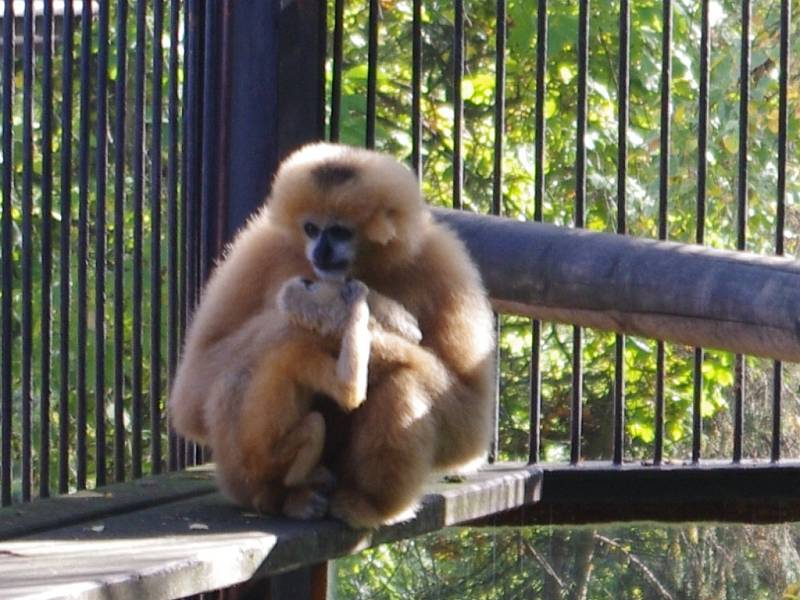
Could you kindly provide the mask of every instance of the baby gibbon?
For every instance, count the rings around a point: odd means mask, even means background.
[[[423,337],[419,343],[387,327],[373,332],[366,401],[350,414],[350,436],[335,469],[336,485],[331,502],[331,514],[356,527],[373,527],[390,520],[414,505],[427,475],[433,470],[454,469],[482,458],[487,450],[492,419],[494,368],[493,317],[479,274],[461,241],[448,227],[436,222],[423,202],[414,173],[393,159],[375,152],[329,144],[313,144],[294,153],[279,167],[268,203],[241,232],[209,282],[192,323],[170,403],[174,427],[186,436],[208,441],[211,428],[234,428],[231,411],[214,407],[209,390],[222,385],[230,402],[248,392],[248,374],[255,371],[260,357],[280,343],[287,327],[279,324],[278,290],[293,277],[339,281],[352,277],[366,284],[371,292],[400,304],[415,318]],[[392,349],[388,368],[379,367],[382,349]],[[311,355],[296,355],[293,360],[302,363],[317,360]]]
[[[377,336],[375,356],[387,363],[395,353],[383,343],[381,321],[414,344],[422,338],[415,319],[397,303],[369,292],[364,284],[355,280],[314,282],[301,278],[292,278],[279,290],[273,324],[282,327],[282,333],[271,337],[269,345],[249,370],[226,380],[210,391],[206,399],[208,438],[217,466],[217,478],[224,492],[242,505],[252,506],[261,512],[303,518],[322,516],[327,508],[327,499],[323,491],[332,485],[333,475],[320,465],[326,435],[323,415],[311,409],[315,394],[322,394],[346,413],[356,408],[366,397],[367,367],[373,330]]]

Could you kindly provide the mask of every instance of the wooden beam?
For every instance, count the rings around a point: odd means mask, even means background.
[[[754,461],[735,464],[725,461],[707,461],[697,464],[678,463],[657,465],[633,464],[618,466],[587,461],[577,466],[545,466],[541,501],[535,504],[485,518],[469,524],[488,526],[506,525],[519,526],[537,524],[580,524],[652,520],[667,522],[706,521],[760,523],[783,523],[800,519],[800,460],[777,463]]]
[[[542,470],[534,466],[504,464],[489,466],[457,483],[431,482],[415,515],[408,519],[373,531],[351,529],[335,520],[301,521],[260,516],[235,506],[219,494],[204,494],[174,502],[125,512],[99,514],[79,524],[42,531],[36,534],[0,542],[0,598],[64,597],[88,599],[115,598],[175,598],[235,586],[252,578],[269,577],[359,551],[365,548],[418,535],[536,502],[540,498]],[[319,565],[307,588],[312,597],[321,595],[324,583]],[[285,592],[286,579],[269,582],[273,592]]]
[[[558,227],[544,224],[437,209],[436,217],[453,227],[467,244],[480,269],[497,311],[696,346],[708,347],[788,361],[800,361],[800,262],[785,258],[711,249],[706,247]]]

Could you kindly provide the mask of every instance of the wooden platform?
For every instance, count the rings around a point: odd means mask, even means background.
[[[212,468],[206,467],[107,487],[103,489],[0,510],[0,598],[175,598],[234,585],[256,576],[268,576],[356,552],[375,545],[407,538],[534,503],[541,495],[542,469],[528,466],[506,464],[490,466],[458,483],[432,482],[414,518],[373,531],[355,531],[333,520],[303,522],[263,517],[238,508],[216,492]]]

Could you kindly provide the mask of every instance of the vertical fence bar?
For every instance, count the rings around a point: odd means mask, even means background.
[[[5,2],[3,21],[2,138],[3,159],[2,170],[2,244],[3,248],[2,263],[2,342],[4,350],[2,354],[2,423],[0,455],[0,505],[7,505],[11,503],[11,487],[12,471],[11,450],[12,422],[12,363],[11,359],[12,327],[12,225],[11,217],[12,207],[13,146],[12,131],[12,99],[14,87],[14,15],[12,2]]]
[[[422,132],[421,105],[422,55],[422,0],[413,0],[412,41],[412,155],[411,159],[412,167],[421,181],[422,175]]]
[[[41,334],[42,338],[41,355],[40,441],[39,446],[39,496],[44,499],[50,495],[50,412],[51,388],[51,332],[52,322],[51,309],[52,279],[52,211],[53,187],[52,158],[52,117],[53,103],[52,99],[53,47],[53,7],[51,2],[44,2],[41,34],[42,42],[42,110],[41,123],[42,157],[41,210],[42,215],[41,236]]]
[[[589,0],[581,0],[579,11],[578,54],[578,94],[576,132],[576,186],[575,209],[575,227],[584,228],[585,197],[586,193],[586,150],[585,141],[588,103],[587,98],[589,21]],[[576,465],[581,459],[582,398],[582,329],[576,326],[573,330],[572,398],[571,417],[571,439],[570,462]]]
[[[163,29],[163,0],[153,0],[153,11],[152,113],[151,174],[151,273],[150,284],[151,288],[150,307],[150,384],[149,389],[150,403],[151,449],[151,473],[158,474],[161,470],[161,411],[160,407],[162,390],[161,381],[161,194],[161,143],[163,54],[161,41]]]
[[[748,180],[747,174],[748,117],[750,62],[750,0],[743,0],[742,5],[741,53],[740,64],[739,133],[738,178],[737,209],[737,250],[745,250],[746,244]],[[738,353],[735,358],[734,407],[734,437],[733,460],[736,464],[741,461],[744,414],[745,376],[745,358]]]
[[[200,228],[199,208],[197,200],[200,196],[201,161],[202,128],[200,120],[202,80],[201,68],[202,64],[201,46],[200,42],[203,34],[203,4],[198,0],[188,0],[186,7],[186,24],[187,48],[185,57],[186,71],[186,85],[184,97],[185,107],[185,133],[184,156],[187,165],[184,170],[185,192],[183,201],[185,214],[186,292],[186,325],[190,320],[199,297],[199,265],[200,261],[198,233]],[[197,463],[197,449],[194,443],[186,441],[184,445],[186,467]]]
[[[33,162],[33,132],[32,128],[33,106],[33,78],[34,58],[33,54],[34,30],[33,0],[26,0],[24,7],[23,32],[23,137],[22,226],[22,312],[21,332],[22,336],[21,403],[22,439],[21,489],[23,502],[31,499],[31,479],[32,475],[31,452],[32,356],[33,322],[32,318],[33,298],[32,268],[33,264],[33,228],[32,224],[33,198],[32,168]]]
[[[629,86],[630,18],[629,0],[620,0],[619,31],[619,59],[618,132],[617,183],[617,234],[626,235],[627,179],[627,137],[629,114],[629,103],[628,90]],[[613,440],[612,459],[615,466],[623,462],[624,446],[625,402],[625,336],[617,334],[615,338],[615,370],[613,404]]]
[[[784,239],[785,217],[787,149],[788,111],[789,42],[791,19],[791,4],[789,0],[781,0],[780,27],[780,53],[779,98],[778,173],[777,186],[775,244],[775,251],[777,255],[784,255]],[[771,462],[780,461],[782,436],[781,427],[781,411],[783,378],[782,365],[780,361],[775,361],[773,368],[773,393],[772,398],[773,412]]]
[[[61,178],[60,235],[60,397],[59,414],[59,493],[67,493],[69,484],[69,414],[70,332],[69,328],[70,286],[70,231],[71,227],[72,137],[73,18],[74,18],[72,2],[65,2],[64,6],[63,25],[62,102]]]
[[[124,481],[125,474],[124,373],[124,225],[125,181],[125,145],[127,22],[128,0],[120,0],[117,5],[116,24],[116,75],[114,96],[115,101],[114,144],[114,345],[114,477],[117,482]]]
[[[179,269],[178,239],[179,235],[178,206],[178,158],[179,146],[178,81],[178,50],[179,0],[172,0],[170,4],[170,45],[168,71],[168,118],[169,122],[168,137],[167,181],[167,281],[168,310],[167,319],[168,389],[170,389],[177,365],[180,340],[179,331],[179,291],[178,287]],[[169,426],[168,468],[171,472],[178,468],[178,441],[176,432]]]
[[[220,97],[224,92],[216,66],[221,47],[220,40],[219,14],[215,0],[206,0],[204,19],[204,36],[202,68],[202,124],[201,177],[200,259],[199,280],[198,285],[202,287],[207,277],[224,229],[224,211],[218,211],[217,206],[220,201],[218,183],[224,176],[224,170],[219,170],[219,147],[223,142],[219,139],[224,130],[219,124],[220,106]]]
[[[544,111],[548,28],[547,13],[548,7],[547,0],[538,0],[537,11],[536,81],[535,106],[535,143],[534,204],[534,220],[538,222],[542,221],[543,215],[544,177],[545,123]],[[539,462],[541,441],[540,430],[542,408],[540,359],[541,351],[541,321],[534,319],[532,323],[529,414],[529,462],[534,464]]]
[[[454,125],[453,130],[453,208],[461,210],[463,206],[463,160],[462,153],[463,117],[462,82],[464,70],[464,0],[455,0],[454,5],[453,92]]]
[[[87,377],[86,373],[87,345],[87,324],[88,306],[87,301],[88,227],[89,149],[90,93],[91,77],[90,73],[92,22],[92,2],[83,2],[81,15],[79,133],[79,197],[78,220],[77,275],[77,411],[76,437],[77,443],[77,489],[85,489],[87,472]]]
[[[668,234],[668,201],[669,191],[670,139],[671,83],[671,70],[672,5],[671,0],[664,0],[662,7],[662,58],[661,81],[660,148],[659,167],[659,200],[658,239],[666,241]],[[665,410],[665,347],[664,342],[659,340],[657,344],[656,369],[655,418],[654,464],[661,464],[663,456]]]
[[[365,143],[366,147],[371,149],[375,147],[376,107],[377,83],[378,28],[378,23],[380,7],[378,0],[370,0],[369,9],[368,40],[368,65],[367,88],[366,131],[366,139]]]
[[[506,76],[505,65],[507,8],[505,0],[497,0],[496,5],[495,75],[494,130],[493,181],[491,213],[499,216],[502,212],[503,188],[503,157],[505,122],[505,88]],[[500,346],[501,324],[499,316],[495,313],[495,334],[498,341],[496,348],[496,363],[497,367],[494,409],[494,422],[492,442],[489,455],[490,462],[496,461],[499,453],[500,399]]]
[[[708,94],[709,82],[709,62],[710,46],[709,23],[709,0],[702,0],[701,11],[700,79],[699,90],[697,189],[696,204],[696,243],[702,245],[704,240],[706,205],[707,168],[707,149],[709,102]],[[695,348],[694,355],[693,390],[692,460],[693,463],[698,463],[701,455],[702,433],[702,410],[703,376],[702,368],[704,357],[703,348]]]
[[[144,176],[144,117],[145,89],[144,70],[145,64],[146,0],[136,0],[136,44],[135,63],[134,124],[132,150],[133,202],[133,270],[132,293],[132,342],[131,346],[132,364],[131,390],[132,394],[132,439],[131,441],[133,478],[142,476],[142,420],[143,416],[142,379],[142,303],[143,218]]]
[[[333,48],[331,83],[331,102],[330,131],[329,136],[331,141],[338,142],[340,138],[341,112],[341,93],[343,63],[344,9],[344,0],[335,0],[334,13]]]
[[[108,0],[101,0],[98,9],[98,41],[96,103],[97,111],[96,134],[96,162],[95,251],[95,398],[96,486],[106,485],[107,477],[106,473],[105,368],[105,303],[106,217],[107,153],[107,98],[108,76],[109,10]]]

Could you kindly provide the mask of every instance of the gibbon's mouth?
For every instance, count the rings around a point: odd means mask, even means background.
[[[312,265],[315,273],[320,279],[325,280],[344,281],[348,275],[349,261],[345,260],[327,263],[324,267],[317,264]]]

